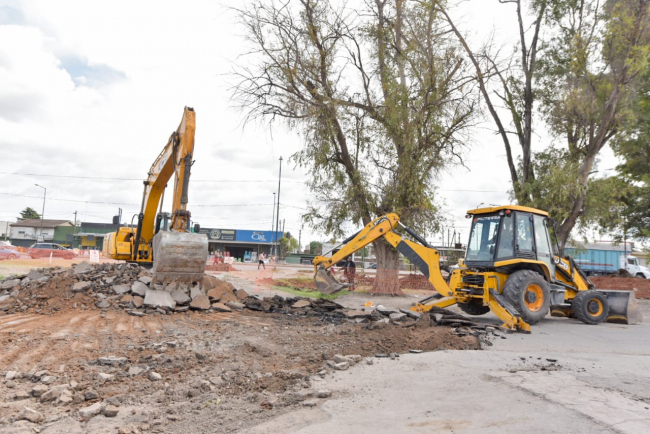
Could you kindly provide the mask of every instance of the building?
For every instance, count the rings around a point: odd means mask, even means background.
[[[74,232],[74,226],[72,222],[67,220],[35,219],[28,219],[9,224],[10,228],[10,232],[9,237],[12,244],[16,246],[21,246],[28,247],[37,242],[41,234],[41,224],[42,226],[42,235],[43,241],[55,243],[67,246],[71,244],[67,237]]]
[[[262,252],[266,255],[271,254],[271,248],[275,244],[276,240],[282,237],[282,232],[231,229],[209,228],[201,228],[200,232],[208,236],[210,254],[214,254],[218,251],[227,256],[234,257],[243,262],[255,262]]]
[[[118,230],[121,225],[117,224],[105,223],[81,222],[80,226],[74,235],[74,247],[84,250],[102,250],[103,246],[103,241],[107,234]]]

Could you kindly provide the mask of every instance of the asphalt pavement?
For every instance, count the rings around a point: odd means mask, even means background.
[[[258,426],[252,432],[260,434],[281,432],[306,434],[331,433],[431,433],[442,432],[465,433],[650,433],[650,300],[640,300],[639,305],[647,322],[638,325],[602,324],[590,326],[571,319],[549,318],[532,327],[532,334],[505,334],[481,351],[445,351],[401,355],[397,360],[375,359],[373,365],[360,364],[346,371],[327,376],[317,387],[332,390],[335,396],[318,407],[296,410]],[[489,313],[480,320],[496,323],[496,318]]]

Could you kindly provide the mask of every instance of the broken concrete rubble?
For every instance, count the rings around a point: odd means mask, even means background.
[[[192,299],[190,306],[191,308],[197,310],[206,310],[210,309],[211,305],[209,298],[205,295],[199,294]]]
[[[167,308],[172,309],[176,306],[176,303],[169,292],[163,291],[148,289],[147,288],[146,293],[144,300],[144,305],[148,306],[157,307]]]

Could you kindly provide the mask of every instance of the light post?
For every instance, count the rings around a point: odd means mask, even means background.
[[[275,223],[275,206],[276,194],[274,191],[273,196],[273,200],[272,219],[272,223],[271,227],[272,233]],[[275,243],[275,233],[272,237],[271,255],[275,255],[274,241]]]
[[[277,201],[276,224],[275,236],[276,240],[276,253],[277,253],[275,262],[277,265],[277,261],[280,255],[280,252],[278,246],[277,233],[279,229],[279,214],[280,200],[281,178],[281,169],[283,157],[280,157],[279,162],[279,175],[278,192]],[[275,263],[274,266],[275,267]]]
[[[43,224],[44,214],[46,195],[46,188],[38,184],[36,184],[34,185],[44,189],[43,206],[41,217],[41,221],[40,236],[41,240],[40,241],[44,241],[43,230]],[[37,237],[37,241],[39,241],[39,240]]]

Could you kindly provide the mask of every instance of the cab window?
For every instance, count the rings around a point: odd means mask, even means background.
[[[497,259],[503,259],[510,258],[514,256],[514,250],[513,246],[514,242],[514,220],[511,216],[507,216],[503,218],[501,234],[499,240],[499,245],[497,255]]]
[[[518,251],[533,251],[533,240],[531,224],[530,214],[528,214],[517,212],[516,215],[517,235],[516,246]]]
[[[483,216],[474,218],[466,256],[466,261],[492,261],[494,257],[496,242],[500,224],[500,218],[497,214],[493,216]]]

